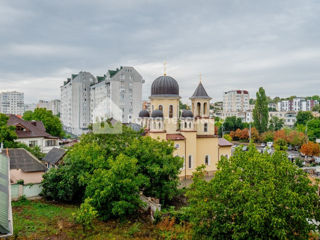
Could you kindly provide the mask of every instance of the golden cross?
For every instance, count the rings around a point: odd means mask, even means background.
[[[165,60],[164,65],[164,76],[166,76],[166,64],[167,64]]]
[[[200,72],[200,84],[202,81],[202,76]]]

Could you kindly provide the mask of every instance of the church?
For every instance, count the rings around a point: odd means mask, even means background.
[[[217,164],[221,156],[231,157],[231,148],[232,144],[226,140],[218,137],[215,132],[214,119],[210,117],[209,111],[211,98],[208,95],[201,81],[190,98],[192,106],[190,110],[186,110],[180,111],[179,106],[180,95],[179,94],[179,83],[173,78],[164,74],[153,81],[151,88],[150,105],[150,112],[145,109],[139,113],[139,119],[141,124],[146,130],[146,135],[158,140],[170,140],[174,142],[175,150],[174,154],[184,159],[184,164],[179,177],[182,179],[189,179],[198,166],[205,165],[207,175],[212,175],[217,169]]]

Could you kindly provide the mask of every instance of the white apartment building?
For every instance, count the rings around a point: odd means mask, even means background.
[[[13,91],[7,92],[0,92],[0,112],[6,114],[23,115],[24,111],[24,93]]]
[[[103,76],[94,77],[93,75],[87,72],[81,72],[77,75],[73,74],[71,78],[67,80],[61,88],[61,120],[66,131],[70,132],[76,135],[80,135],[88,130],[89,124],[94,122],[96,117],[95,113],[102,106],[105,108],[111,108],[107,105],[103,105],[107,99],[111,103],[122,112],[121,120],[126,123],[130,122],[139,116],[138,115],[141,109],[142,99],[142,85],[144,81],[141,75],[132,67],[120,67],[120,69],[110,70]],[[105,112],[113,111],[109,109],[102,109]]]
[[[39,100],[38,104],[35,106],[38,108],[46,108],[47,110],[51,110],[53,114],[53,115],[57,115],[60,114],[61,102],[59,99],[54,99],[56,100],[45,101],[47,100]]]
[[[283,112],[294,111],[298,112],[299,111],[312,111],[312,109],[315,105],[319,104],[319,102],[315,100],[307,100],[304,98],[298,97],[291,100],[283,100],[279,102],[277,106],[278,110]]]
[[[223,99],[223,110],[222,117],[224,118],[234,116],[241,117],[244,121],[248,121],[245,119],[251,119],[250,112],[250,108],[249,99],[250,101],[249,92],[246,90],[230,90],[232,91],[224,92]],[[246,112],[249,111],[248,115]]]
[[[277,117],[284,120],[284,125],[289,127],[293,127],[296,121],[296,119],[297,113],[293,111],[284,112],[282,111],[275,111],[273,112],[269,112],[269,120],[273,117]]]

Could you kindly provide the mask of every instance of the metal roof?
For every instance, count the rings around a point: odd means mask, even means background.
[[[201,82],[200,82],[194,93],[191,98],[191,99],[195,98],[194,99],[198,98],[203,99],[211,99],[208,95],[206,91]]]
[[[51,149],[43,159],[43,161],[53,164],[55,164],[63,158],[66,152],[66,150],[61,148],[55,148]]]
[[[10,221],[11,207],[11,203],[9,187],[10,187],[9,178],[9,159],[3,155],[0,154],[0,237],[4,235],[10,234],[12,230],[12,221]]]
[[[151,87],[151,96],[155,96],[174,97],[178,97],[179,95],[179,86],[177,82],[174,78],[164,75],[166,76],[161,76],[154,80]]]

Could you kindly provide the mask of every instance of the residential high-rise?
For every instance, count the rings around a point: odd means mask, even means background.
[[[65,130],[76,135],[80,135],[85,132],[88,131],[88,127],[90,123],[90,85],[96,84],[97,80],[91,73],[85,72],[79,72],[79,74],[73,74],[72,77],[67,80],[61,88],[61,120]]]
[[[235,116],[239,117],[243,119],[243,121],[247,121],[246,112],[250,111],[249,99],[249,92],[246,90],[230,90],[232,91],[224,92],[223,99],[223,108],[222,117],[224,118],[228,117]]]
[[[278,103],[277,107],[279,111],[283,112],[292,111],[298,112],[299,111],[312,111],[312,108],[319,103],[317,100],[311,100],[300,97],[298,97],[288,100],[283,100],[279,102]]]
[[[48,101],[44,100],[39,100],[38,104],[35,106],[38,108],[46,108],[47,110],[51,110],[54,116],[55,115],[59,115],[60,113],[60,109],[61,101],[57,99]]]
[[[23,115],[24,111],[24,93],[19,92],[15,91],[12,91],[8,92],[1,92],[0,95],[0,112],[6,114],[12,114],[19,115]]]
[[[91,86],[91,121],[94,122],[94,110],[98,108],[103,100],[110,99],[113,105],[117,106],[122,112],[121,121],[125,123],[131,122],[138,117],[139,111],[141,110],[142,98],[142,85],[144,81],[141,75],[132,67],[120,67],[120,69],[113,70],[109,70],[105,76],[101,77],[97,77],[98,83]]]
[[[141,75],[132,67],[120,67],[120,69],[110,70],[103,76],[94,77],[91,73],[85,72],[81,72],[77,75],[73,74],[61,87],[61,120],[64,126],[65,130],[74,134],[79,135],[87,131],[89,124],[98,120],[98,115],[112,117],[126,123],[130,122],[136,118],[141,110],[142,98],[142,85],[144,81]],[[118,118],[112,114],[116,112],[112,107],[117,109],[121,116]]]

